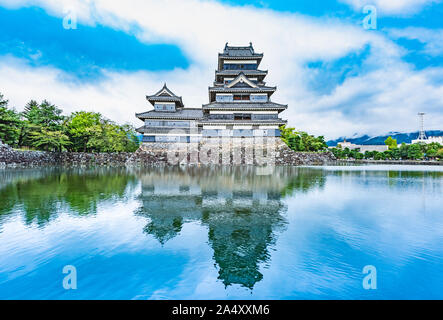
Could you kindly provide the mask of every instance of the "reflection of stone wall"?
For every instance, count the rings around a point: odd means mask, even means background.
[[[189,186],[191,190],[197,186],[202,190],[209,192],[233,192],[245,190],[255,193],[272,192],[280,192],[295,179],[304,168],[286,167],[273,167],[268,175],[260,175],[261,169],[253,166],[225,166],[221,167],[215,166],[204,166],[200,167],[194,166],[163,166],[152,170],[148,170],[133,168],[130,171],[138,175],[144,186],[152,185],[161,186],[169,186],[176,189],[180,186]]]

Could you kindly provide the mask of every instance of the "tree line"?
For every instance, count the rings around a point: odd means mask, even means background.
[[[13,147],[18,148],[47,151],[92,152],[134,152],[139,146],[139,140],[134,128],[130,125],[119,125],[105,118],[99,113],[82,111],[74,112],[67,116],[62,115],[63,111],[46,100],[39,103],[33,100],[26,104],[23,112],[18,112],[13,108],[9,108],[7,101],[0,92],[0,140]]]
[[[293,150],[299,152],[318,152],[327,151],[328,147],[323,136],[316,137],[305,132],[301,131],[295,131],[295,128],[286,127],[285,126],[280,127],[281,137],[284,142]]]
[[[435,159],[443,159],[443,146],[438,143],[434,143],[426,144],[422,143],[410,144],[408,145],[403,143],[399,146],[397,145],[397,141],[391,137],[388,137],[384,143],[388,146],[388,150],[382,152],[374,151],[367,151],[363,154],[359,149],[355,149],[343,148],[339,145],[331,150],[336,157],[340,159],[355,159],[360,160],[364,159],[371,160],[412,160]]]

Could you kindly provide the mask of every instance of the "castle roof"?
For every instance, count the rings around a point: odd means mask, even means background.
[[[204,119],[199,121],[199,123],[206,124],[206,125],[210,124],[219,125],[226,124],[247,125],[261,125],[259,124],[266,125],[283,125],[287,124],[287,120],[283,120],[278,118],[279,119],[261,120],[233,120],[211,119]]]
[[[233,102],[212,102],[214,103],[204,104],[202,109],[211,110],[228,110],[226,111],[234,110],[232,111],[239,110],[286,110],[289,106],[272,102],[262,102],[264,103],[256,102],[243,102],[239,103]]]
[[[249,46],[245,47],[246,46],[229,46],[227,42],[226,44],[223,53],[218,54],[221,56],[228,58],[245,57],[252,58],[250,57],[258,58],[263,57],[263,54],[256,54],[254,50],[251,42]]]
[[[251,87],[247,86],[241,87],[233,86],[235,87],[228,87],[225,86],[221,87],[209,87],[209,92],[220,93],[272,93],[276,91],[277,89],[276,87],[260,86],[255,87]]]
[[[150,96],[146,96],[147,100],[153,105],[157,102],[175,102],[179,105],[178,106],[183,108],[184,106],[182,99],[183,98],[176,95],[167,87],[166,83],[165,83],[162,89],[161,89],[156,93],[155,94]]]
[[[236,76],[241,72],[242,72],[246,75],[251,76],[265,76],[269,73],[268,72],[267,70],[250,70],[244,69],[242,70],[216,70],[216,76]]]
[[[178,110],[174,112],[164,112],[152,110],[144,113],[136,114],[137,118],[144,120],[145,119],[170,119],[193,120],[197,120],[203,118],[203,112],[201,108],[183,108]]]
[[[251,42],[248,47],[240,46],[230,46],[226,43],[223,53],[219,53],[219,70],[221,70],[223,65],[222,61],[226,59],[233,60],[257,60],[257,65],[259,65],[263,57],[263,53],[259,54],[255,53]]]

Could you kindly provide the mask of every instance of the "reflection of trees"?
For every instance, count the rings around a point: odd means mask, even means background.
[[[251,289],[263,278],[259,268],[269,262],[271,246],[275,243],[277,235],[285,228],[286,222],[284,215],[287,209],[282,200],[282,195],[306,190],[324,183],[322,171],[289,167],[285,168],[276,168],[271,175],[257,175],[255,167],[216,167],[212,168],[180,167],[167,167],[140,173],[142,192],[140,198],[142,205],[136,214],[148,217],[149,221],[144,231],[153,236],[163,244],[178,234],[186,221],[198,221],[209,228],[209,242],[214,251],[214,260],[219,270],[219,278],[226,286],[238,284]]]
[[[68,212],[77,215],[95,214],[98,206],[105,201],[119,201],[128,195],[127,186],[136,186],[136,176],[140,179],[143,188],[139,197],[141,205],[136,214],[147,219],[144,231],[163,244],[178,235],[186,222],[197,222],[207,227],[209,243],[213,250],[213,258],[218,270],[219,278],[226,286],[237,284],[251,289],[263,276],[260,269],[269,263],[271,249],[280,233],[284,230],[286,223],[285,214],[287,210],[282,197],[288,194],[306,191],[323,184],[323,171],[289,167],[285,168],[276,168],[271,175],[257,175],[255,167],[163,167],[146,169],[132,169],[132,173],[125,169],[81,169],[11,170],[0,171],[0,222],[9,215],[18,213],[22,214],[27,224],[36,223],[44,227],[61,212]]]
[[[98,204],[102,201],[124,197],[126,186],[135,178],[124,174],[119,174],[121,169],[105,170],[67,169],[63,170],[59,169],[45,170],[5,171],[0,173],[0,178],[7,178],[9,182],[0,189],[0,197],[2,201],[0,208],[0,220],[18,210],[23,213],[26,224],[36,223],[41,226],[46,224],[57,215],[61,208],[66,207],[69,212],[79,215],[96,213]]]
[[[315,186],[322,187],[324,186],[326,181],[326,177],[321,170],[306,168],[297,168],[297,175],[290,179],[285,187],[282,191],[282,197],[291,196],[296,193],[303,192],[307,192]]]

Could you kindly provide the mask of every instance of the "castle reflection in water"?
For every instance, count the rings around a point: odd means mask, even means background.
[[[270,174],[255,167],[211,167],[94,168],[2,169],[0,174],[0,297],[7,299],[230,299],[417,299],[441,298],[442,274],[426,271],[443,269],[441,201],[443,174],[442,168],[377,166],[341,166],[313,168],[277,167]],[[371,292],[362,289],[362,268],[369,263],[381,270],[383,289]],[[62,287],[62,268],[67,265],[78,267],[79,289],[72,293]],[[398,290],[398,283],[407,283],[407,287]]]
[[[135,199],[139,206],[134,214],[141,218],[140,230],[157,240],[163,245],[171,239],[178,236],[186,223],[191,222],[199,223],[208,229],[208,242],[213,251],[213,258],[221,280],[225,286],[236,284],[252,289],[255,284],[263,278],[260,269],[270,263],[270,251],[275,243],[279,234],[285,229],[287,208],[283,200],[285,196],[323,186],[326,178],[323,171],[305,168],[277,167],[269,174],[265,175],[256,167],[161,167],[159,168],[131,169],[122,168],[116,169],[69,169],[9,170],[0,172],[0,197],[2,201],[0,208],[0,227],[17,213],[21,215],[26,226],[44,229],[62,217],[63,212],[84,219],[99,214],[98,208],[104,204],[126,203]],[[127,211],[128,216],[134,213]]]
[[[177,236],[185,223],[197,221],[208,228],[209,242],[214,252],[213,257],[219,272],[219,278],[226,286],[238,284],[251,289],[263,277],[259,268],[267,265],[270,257],[269,251],[275,243],[277,236],[285,229],[287,208],[282,199],[288,192],[307,190],[315,186],[322,186],[324,182],[322,171],[297,168],[274,168],[272,174],[264,175],[257,174],[258,167],[185,168],[175,167],[165,167],[160,169],[138,174],[142,184],[142,191],[140,196],[141,206],[137,212],[138,215],[148,218],[149,222],[144,229],[146,233],[153,236],[162,244]]]

